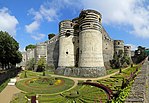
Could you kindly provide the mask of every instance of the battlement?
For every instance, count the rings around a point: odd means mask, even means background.
[[[124,45],[124,41],[122,40],[114,40],[114,45]]]
[[[101,14],[98,12],[94,10],[85,10],[81,11],[81,12],[79,16],[80,20],[79,21],[80,26],[79,24],[80,31],[91,29],[95,30],[102,31],[101,20]]]
[[[82,10],[79,16],[80,17],[84,14],[93,13],[93,16],[95,14],[100,16],[101,19],[102,17],[102,16],[98,11],[89,9],[87,10]]]
[[[131,50],[131,46],[124,46],[124,50]]]
[[[73,28],[72,21],[70,20],[64,20],[60,22],[59,25],[59,30],[60,36],[64,36],[67,37],[71,35],[73,35],[74,29]]]

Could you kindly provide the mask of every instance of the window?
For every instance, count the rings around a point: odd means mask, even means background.
[[[99,22],[101,22],[101,18],[99,18]]]
[[[71,24],[71,28],[73,26],[72,22]]]
[[[71,31],[69,30],[67,30],[65,36],[68,37],[71,35]]]

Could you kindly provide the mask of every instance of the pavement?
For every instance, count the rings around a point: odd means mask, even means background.
[[[0,103],[10,103],[10,101],[11,101],[14,94],[21,92],[22,91],[17,88],[15,87],[17,86],[9,86],[7,85],[4,90],[0,93]]]
[[[146,80],[147,78],[146,89],[146,103],[149,103],[149,63],[148,61],[147,72],[146,78],[147,76]]]

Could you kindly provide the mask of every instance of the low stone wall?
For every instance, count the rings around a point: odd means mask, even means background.
[[[149,101],[147,102],[146,97],[146,89],[147,75],[148,74],[147,71],[149,69],[148,66],[148,61],[146,61],[143,65],[141,70],[135,79],[134,83],[133,84],[130,92],[129,95],[126,100],[125,103],[144,103],[149,103]]]
[[[94,67],[78,68],[80,67],[76,68],[75,67],[73,68],[68,68],[62,67],[58,67],[55,72],[56,74],[68,76],[83,77],[98,77],[106,75],[106,69],[103,67],[96,67],[92,68]]]
[[[10,70],[4,71],[2,72],[1,70],[0,75],[0,85],[6,80],[10,78],[14,77],[19,73],[21,69],[12,69]]]

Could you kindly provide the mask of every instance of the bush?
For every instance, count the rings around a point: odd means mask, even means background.
[[[131,61],[130,57],[129,57],[125,55],[124,55],[123,51],[119,51],[118,55],[116,52],[114,55],[112,60],[110,60],[111,67],[113,68],[117,68],[128,67],[126,66],[130,65]]]

